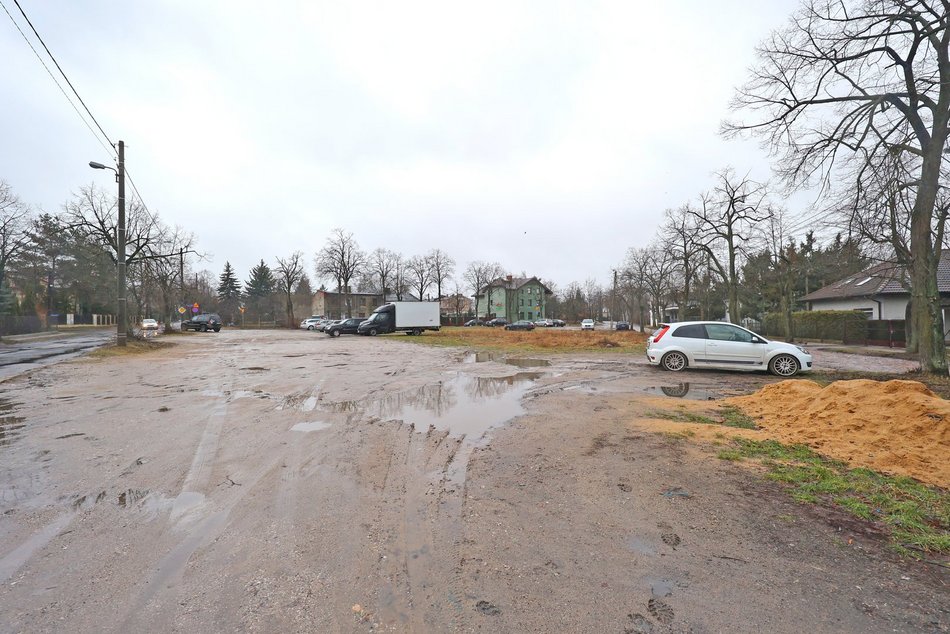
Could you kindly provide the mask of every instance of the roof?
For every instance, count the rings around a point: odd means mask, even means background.
[[[815,301],[819,300],[906,294],[910,291],[908,266],[885,261],[859,273],[844,278],[802,297],[800,301]],[[950,294],[950,252],[943,252],[938,266],[937,279],[939,293]]]
[[[544,289],[545,294],[550,295],[554,293],[539,280],[535,275],[531,277],[501,277],[497,278],[480,289],[476,296],[482,296],[488,288],[503,288],[511,290],[517,290],[532,282]]]

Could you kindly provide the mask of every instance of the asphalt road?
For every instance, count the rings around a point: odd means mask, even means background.
[[[98,348],[115,340],[115,328],[105,329],[66,331],[23,336],[5,337],[0,345],[0,382],[23,372],[74,358],[85,352]]]

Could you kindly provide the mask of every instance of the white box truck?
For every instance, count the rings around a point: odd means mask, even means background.
[[[409,335],[419,335],[425,330],[433,330],[438,331],[440,327],[440,307],[438,302],[392,302],[381,306],[375,309],[368,319],[361,323],[358,330],[360,334],[373,336],[380,334],[402,331]]]

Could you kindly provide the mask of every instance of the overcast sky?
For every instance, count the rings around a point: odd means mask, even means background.
[[[629,247],[645,246],[654,236],[664,210],[682,204],[712,186],[710,173],[727,165],[762,179],[770,177],[768,155],[753,141],[725,141],[717,135],[735,87],[744,81],[756,44],[788,19],[798,1],[698,0],[591,2],[235,2],[18,1],[112,141],[125,140],[127,167],[149,208],[166,222],[193,232],[209,259],[194,266],[218,276],[229,260],[243,282],[254,264],[303,251],[313,279],[313,257],[337,226],[351,232],[364,251],[384,247],[412,257],[438,247],[457,260],[457,279],[472,260],[496,261],[513,274],[536,275],[561,287],[593,277],[605,285]],[[25,202],[54,213],[83,185],[115,186],[108,172],[89,170],[89,160],[111,163],[112,158],[78,116],[4,12],[0,16],[0,59],[4,59],[0,175]],[[0,0],[24,31],[33,39],[13,0]]]

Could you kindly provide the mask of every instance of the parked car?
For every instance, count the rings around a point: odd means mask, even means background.
[[[215,332],[220,332],[222,325],[222,321],[219,315],[210,313],[195,315],[192,319],[183,321],[181,325],[182,331],[191,330],[205,332],[212,329]]]
[[[142,330],[158,330],[159,326],[157,320],[147,318],[142,320],[141,326]]]
[[[593,319],[585,319],[581,321],[581,330],[594,330],[595,326],[595,323]]]
[[[505,330],[526,330],[530,331],[535,329],[535,325],[533,322],[526,320],[520,320],[504,326]]]
[[[688,367],[748,370],[766,370],[781,377],[790,377],[800,372],[809,372],[812,368],[812,358],[806,349],[789,343],[770,341],[764,337],[742,327],[727,322],[680,322],[662,325],[648,338],[646,355],[649,362],[669,371],[680,371]]]
[[[343,334],[358,334],[358,327],[365,320],[362,318],[350,318],[332,323],[324,328],[324,332],[331,337],[337,337]]]
[[[501,326],[505,326],[509,323],[507,319],[503,318],[494,318],[486,322],[486,326],[493,327]]]
[[[534,322],[535,326],[540,327],[552,327],[555,325],[553,320],[549,319],[540,319]]]
[[[616,323],[615,328],[617,330],[631,330],[631,326],[629,322],[623,321],[621,321]]]
[[[464,323],[465,328],[466,327],[481,326],[485,326],[487,323],[479,319],[472,319]]]
[[[553,325],[556,327],[565,327],[566,325],[566,321],[559,319],[553,319]]]
[[[316,329],[320,324],[323,320],[319,318],[311,317],[303,320],[300,324],[300,329],[306,329],[312,331]]]

